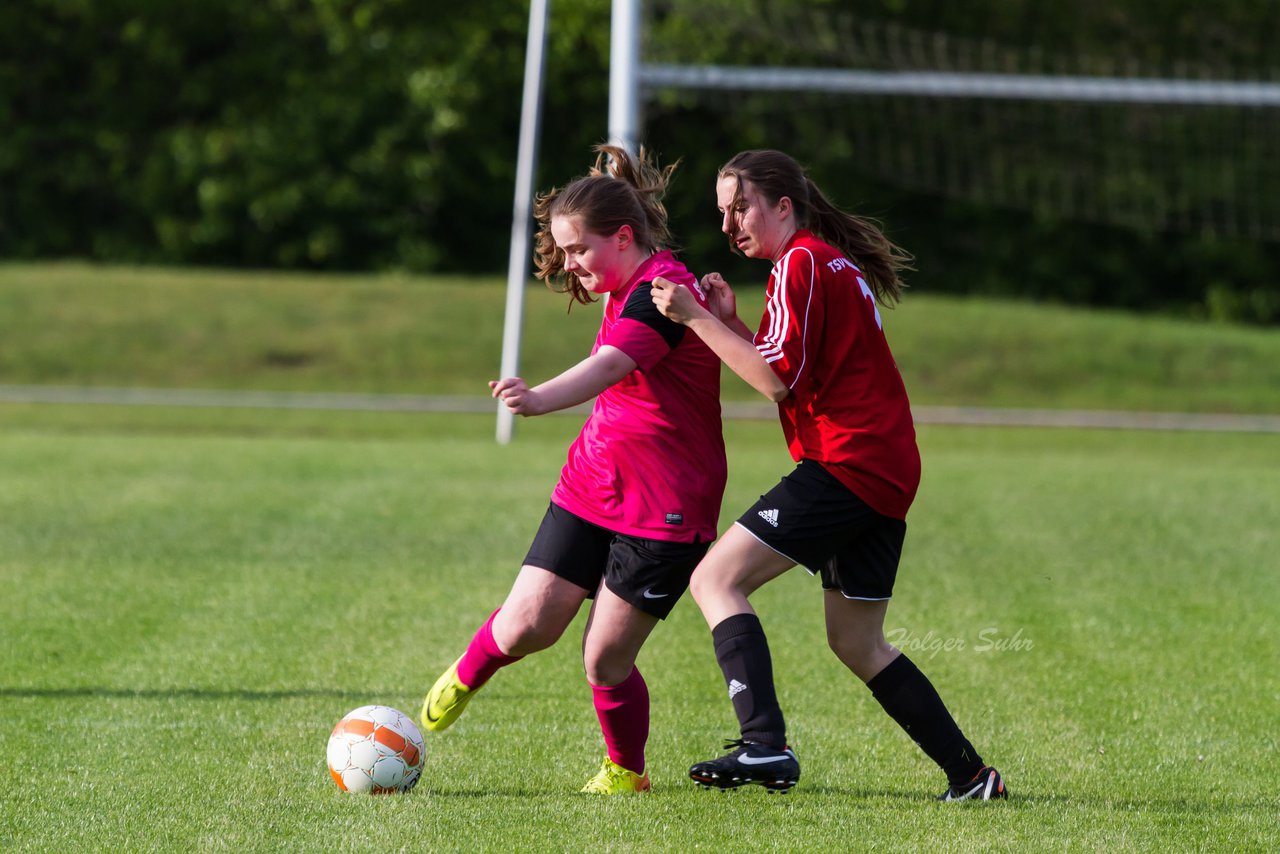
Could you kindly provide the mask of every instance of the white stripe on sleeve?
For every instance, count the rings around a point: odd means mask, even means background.
[[[774,271],[775,285],[774,291],[769,299],[767,308],[770,319],[769,328],[762,342],[756,346],[768,364],[783,357],[782,345],[790,319],[790,314],[785,292],[791,252],[779,261]]]
[[[803,247],[796,247],[787,253],[774,268],[775,290],[768,303],[770,322],[768,332],[757,348],[767,363],[771,364],[784,357],[783,344],[786,339],[791,317],[791,308],[786,287],[793,255],[802,250],[810,256],[810,279],[803,320],[798,324],[801,344],[800,364],[794,368],[792,386],[799,379],[807,360],[807,323],[813,297],[817,272],[816,261],[811,251]]]

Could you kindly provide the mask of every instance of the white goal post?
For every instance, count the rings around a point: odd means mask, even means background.
[[[1267,107],[1280,106],[1280,84],[1250,81],[1233,81],[916,71],[872,71],[808,68],[648,65],[638,65],[629,74],[646,87],[714,90],[819,92],[826,93],[1061,101]]]
[[[533,199],[535,190],[537,150],[541,121],[541,103],[545,62],[546,32],[550,0],[531,0],[528,30],[512,222],[500,377],[518,375],[525,285],[528,277]],[[509,444],[514,435],[514,417],[500,401],[497,406],[497,422],[496,437],[499,444]]]
[[[531,225],[538,139],[541,121],[541,100],[546,34],[550,0],[531,0],[518,150],[516,183],[508,269],[506,303],[500,377],[518,375],[524,291],[528,279]],[[640,85],[636,73],[640,63],[641,0],[614,0],[611,14],[609,140],[633,152],[637,149]],[[500,401],[497,407],[496,438],[499,444],[510,444],[514,435],[514,417]]]
[[[613,0],[611,10],[608,139],[634,153],[640,144],[642,96],[646,89],[671,89],[792,92],[1059,102],[1270,108],[1280,107],[1280,83],[1258,81],[931,71],[883,71],[825,68],[745,67],[710,65],[644,64],[641,54],[643,0]],[[503,377],[518,372],[520,328],[529,261],[529,238],[548,0],[531,0],[528,49],[525,77],[502,362]],[[498,441],[504,445],[512,439],[513,418],[500,403],[498,407]]]

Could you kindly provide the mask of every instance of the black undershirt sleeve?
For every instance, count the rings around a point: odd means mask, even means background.
[[[663,315],[652,302],[652,283],[643,281],[634,289],[628,298],[620,317],[632,319],[654,329],[667,343],[673,350],[682,340],[687,331],[686,327],[671,320]]]

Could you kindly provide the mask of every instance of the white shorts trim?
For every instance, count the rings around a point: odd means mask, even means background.
[[[803,569],[811,575],[816,577],[819,573],[801,562],[786,554],[762,539],[750,529],[735,520],[734,525],[749,534],[761,544]],[[864,601],[890,601],[893,596],[881,597],[864,597],[850,596],[837,588],[824,588],[824,591],[829,589],[836,590],[847,600]]]
[[[761,544],[767,547],[772,551],[790,561],[794,564],[802,567],[812,575],[816,575],[816,572],[810,569],[791,556],[786,554],[762,539],[739,521],[735,520],[734,525],[749,534]]]

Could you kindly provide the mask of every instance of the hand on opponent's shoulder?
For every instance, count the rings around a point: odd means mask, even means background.
[[[702,276],[701,285],[707,299],[708,307],[712,314],[724,323],[729,324],[737,318],[736,305],[736,296],[730,286],[720,273],[714,272]]]
[[[658,275],[653,279],[651,296],[655,305],[662,314],[671,320],[685,325],[694,320],[709,313],[702,307],[687,286],[677,284]]]

